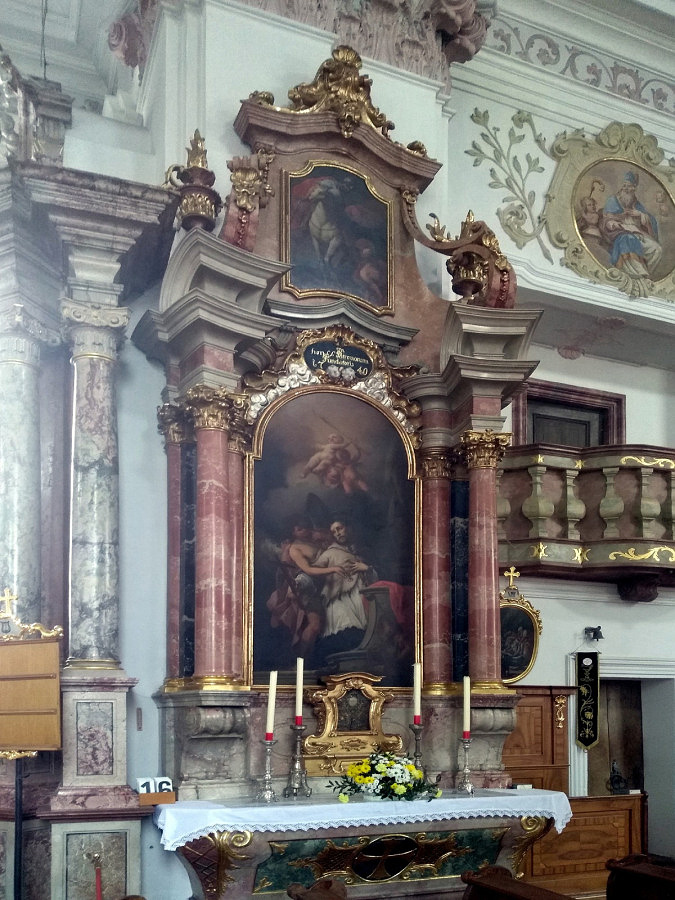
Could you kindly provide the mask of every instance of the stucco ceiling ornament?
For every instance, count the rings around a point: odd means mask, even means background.
[[[558,160],[542,214],[551,243],[564,250],[563,264],[591,281],[612,286],[632,297],[659,297],[675,303],[675,160],[664,163],[664,155],[655,137],[644,133],[639,125],[614,122],[593,138],[580,131],[560,135],[551,146],[551,157]]]

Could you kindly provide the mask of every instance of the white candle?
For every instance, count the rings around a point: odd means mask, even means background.
[[[463,738],[470,738],[470,711],[471,689],[469,676],[464,676],[463,681]]]
[[[273,740],[275,707],[278,671],[274,670],[270,672],[266,725],[266,729],[265,740]]]
[[[296,680],[295,703],[295,725],[302,725],[302,712],[303,690],[304,664],[304,659],[299,657],[296,662]]]
[[[421,663],[417,662],[413,664],[413,720],[414,724],[421,724]]]

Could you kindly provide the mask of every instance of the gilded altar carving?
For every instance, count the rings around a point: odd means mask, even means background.
[[[452,472],[452,467],[453,457],[450,451],[444,449],[434,448],[430,448],[419,451],[418,456],[420,463],[421,474],[423,479],[450,479]]]
[[[191,866],[199,872],[199,878],[206,894],[221,897],[228,886],[236,879],[230,874],[231,870],[237,868],[237,862],[249,859],[249,855],[240,852],[251,844],[252,834],[248,831],[227,831],[225,832],[215,832],[188,843],[180,849],[180,853]]]
[[[326,680],[327,688],[310,692],[308,697],[317,718],[317,733],[306,737],[302,743],[307,775],[343,775],[350,764],[377,750],[399,753],[402,749],[402,740],[399,735],[387,734],[382,730],[382,715],[384,704],[393,698],[394,694],[376,686],[382,678],[361,672],[330,676]]]
[[[255,423],[272,402],[285,394],[298,388],[327,385],[349,390],[368,397],[389,412],[415,444],[420,440],[417,434],[421,412],[419,404],[408,399],[403,392],[404,381],[416,372],[416,367],[394,367],[387,361],[381,348],[372,341],[358,337],[352,330],[341,324],[322,329],[304,331],[297,335],[295,343],[279,361],[276,367],[257,375],[247,374],[241,403],[246,422]]]

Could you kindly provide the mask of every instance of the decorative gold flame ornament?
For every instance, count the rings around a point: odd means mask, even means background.
[[[222,206],[220,195],[212,188],[215,181],[215,175],[207,166],[207,156],[204,141],[198,129],[194,131],[194,135],[187,150],[187,166],[174,164],[167,170],[165,183],[179,189],[180,201],[178,214],[182,228],[189,230],[195,227],[200,227],[207,231],[212,231],[215,225],[216,218]]]

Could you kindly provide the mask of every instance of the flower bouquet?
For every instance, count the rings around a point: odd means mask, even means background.
[[[349,802],[350,796],[361,794],[367,799],[409,800],[422,798],[431,799],[441,797],[442,791],[427,781],[423,771],[417,767],[411,759],[388,752],[374,752],[359,762],[352,763],[339,781],[330,781],[329,785],[334,791],[338,791],[338,799],[342,802]]]

